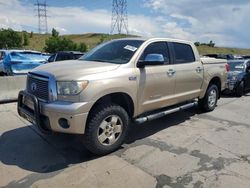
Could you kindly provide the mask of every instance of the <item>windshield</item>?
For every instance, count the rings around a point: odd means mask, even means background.
[[[230,69],[230,71],[244,71],[244,62],[231,62],[229,63]]]
[[[142,40],[115,40],[117,41],[113,41],[102,44],[98,46],[80,58],[80,60],[106,62],[118,64],[123,64],[128,63],[137,50],[141,45],[144,41]]]

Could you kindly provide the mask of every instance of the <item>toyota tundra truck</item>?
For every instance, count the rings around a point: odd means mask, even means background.
[[[28,73],[27,78],[27,85],[25,91],[20,91],[18,99],[18,111],[19,115],[34,124],[43,132],[57,132],[81,135],[84,146],[94,154],[103,155],[112,152],[120,147],[126,138],[129,128],[137,123],[141,123],[158,118],[174,112],[196,106],[206,112],[214,110],[222,90],[226,88],[227,72],[226,60],[210,58],[201,59],[195,45],[188,41],[163,38],[154,38],[148,39],[136,38],[120,39],[107,42],[98,46],[77,60],[73,60],[43,65]]]

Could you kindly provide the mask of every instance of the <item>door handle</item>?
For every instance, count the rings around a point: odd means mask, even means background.
[[[168,76],[172,76],[177,72],[175,70],[171,69],[170,68],[167,72]]]
[[[203,68],[199,67],[197,67],[196,70],[197,73],[201,73],[203,70]]]

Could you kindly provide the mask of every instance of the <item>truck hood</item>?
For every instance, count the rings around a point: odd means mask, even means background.
[[[105,72],[113,70],[119,67],[119,65],[118,64],[114,64],[101,62],[88,61],[78,60],[68,60],[70,61],[65,61],[50,63],[37,67],[39,68],[34,69],[34,72],[39,71],[46,72],[51,74],[55,76],[56,80],[77,80],[81,79],[85,76],[103,72]]]

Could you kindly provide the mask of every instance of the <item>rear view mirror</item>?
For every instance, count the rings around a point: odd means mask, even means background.
[[[148,54],[145,58],[144,60],[140,60],[137,64],[138,69],[139,68],[142,68],[148,65],[163,65],[165,61],[164,62],[164,58],[162,54]]]

